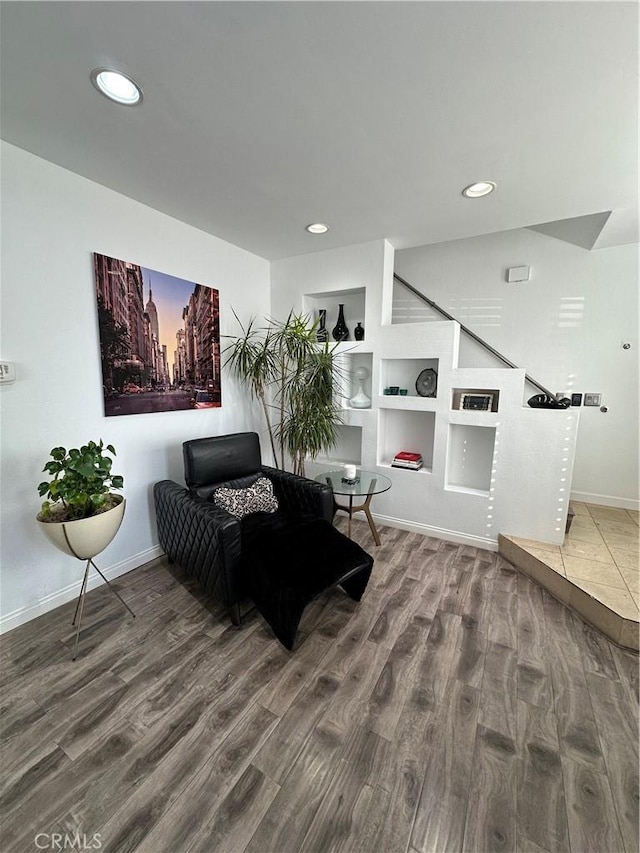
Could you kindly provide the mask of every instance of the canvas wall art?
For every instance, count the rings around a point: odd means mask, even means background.
[[[94,262],[105,416],[114,416],[221,407],[219,293],[216,289],[143,267],[134,263],[94,253]]]

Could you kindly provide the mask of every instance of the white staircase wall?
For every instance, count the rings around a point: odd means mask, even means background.
[[[350,409],[345,395],[345,439],[330,457],[307,461],[308,477],[352,461],[391,477],[392,489],[373,498],[372,511],[380,522],[496,550],[499,532],[556,543],[563,539],[579,415],[577,410],[533,410],[525,405],[525,370],[493,367],[458,367],[461,340],[459,323],[434,319],[399,325],[393,307],[393,249],[385,240],[347,248],[296,257],[272,263],[272,315],[284,318],[292,308],[313,313],[320,307],[328,309],[327,328],[335,326],[338,303],[345,304],[346,321],[351,331],[364,316],[365,338],[363,342],[348,341],[338,345],[347,365],[371,364],[370,391],[372,409]],[[460,411],[452,409],[453,389],[489,389],[499,393],[499,411]],[[426,399],[415,394],[415,379],[422,363],[438,364],[438,396]],[[422,451],[426,465],[420,472],[390,467],[392,453],[405,449]],[[386,396],[381,391],[392,377],[407,384],[408,396]]]

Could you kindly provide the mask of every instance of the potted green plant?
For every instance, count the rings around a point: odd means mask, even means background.
[[[226,350],[226,363],[240,381],[247,386],[259,401],[267,424],[275,465],[284,469],[288,457],[294,474],[305,476],[305,458],[314,458],[321,452],[328,452],[336,443],[338,426],[343,422],[340,408],[334,401],[342,379],[336,356],[336,346],[317,342],[317,325],[308,316],[291,313],[285,321],[269,320],[265,327],[257,327],[252,319],[245,329],[238,319],[242,334],[234,338]]]
[[[116,456],[115,448],[110,444],[105,447],[102,440],[98,442],[90,441],[84,446],[67,450],[63,447],[56,447],[51,450],[51,457],[42,470],[51,475],[51,479],[40,483],[38,487],[39,496],[47,498],[42,504],[37,520],[41,530],[54,545],[64,552],[80,559],[90,559],[106,548],[116,534],[124,515],[125,501],[123,496],[113,494],[111,490],[120,490],[123,486],[123,477],[112,473],[112,460],[105,452]]]

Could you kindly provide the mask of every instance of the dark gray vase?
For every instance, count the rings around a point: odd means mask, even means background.
[[[319,319],[318,327],[316,331],[316,339],[318,343],[323,344],[329,340],[329,333],[326,328],[327,316],[327,308],[318,308],[318,321]]]
[[[344,314],[344,305],[339,303],[339,313],[337,323],[331,332],[335,341],[343,341],[348,339],[349,335],[349,329],[346,324]]]

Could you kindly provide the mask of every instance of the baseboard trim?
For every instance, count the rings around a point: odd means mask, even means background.
[[[570,500],[598,505],[640,511],[640,500],[600,494],[571,491]]]
[[[82,571],[78,580],[60,590],[49,594],[34,604],[13,611],[0,619],[0,634],[3,634],[52,610],[74,599],[79,595],[82,583]],[[106,569],[99,567],[108,580],[112,580],[135,569],[160,556],[165,552],[160,546],[156,545],[132,556]],[[99,586],[104,583],[95,571],[91,570],[88,583],[89,590]]]
[[[458,544],[467,545],[491,551],[498,551],[498,542],[494,539],[485,539],[480,537],[446,529],[386,516],[373,514],[374,520],[380,524],[441,539]]]

